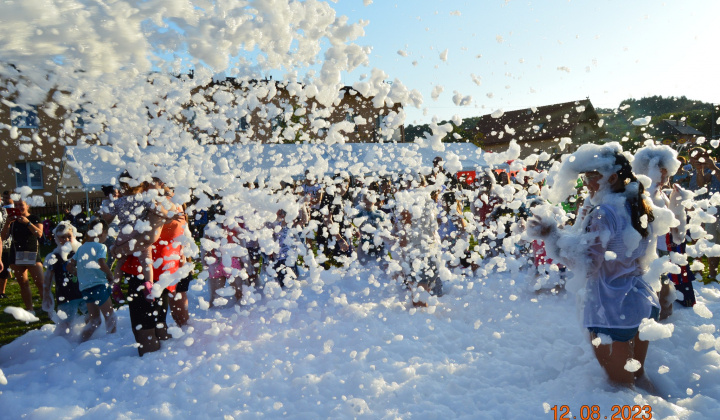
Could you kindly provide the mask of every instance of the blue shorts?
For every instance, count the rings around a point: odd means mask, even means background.
[[[72,322],[76,318],[78,314],[78,310],[83,314],[87,314],[87,307],[85,299],[75,299],[70,301],[59,303],[57,307],[57,312],[61,311],[67,315],[67,318],[63,321]]]
[[[107,285],[97,285],[81,291],[84,300],[88,303],[92,303],[98,306],[102,306],[111,296],[111,288]]]
[[[633,339],[637,334],[639,329],[638,327],[632,328],[616,328],[594,327],[589,327],[588,330],[595,335],[603,334],[604,335],[610,336],[613,341],[623,342],[627,342]],[[660,309],[653,306],[650,317],[651,318],[657,321],[659,320]]]

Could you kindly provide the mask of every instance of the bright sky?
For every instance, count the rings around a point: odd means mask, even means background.
[[[716,82],[720,69],[720,39],[717,35],[717,20],[720,15],[720,2],[713,0],[670,0],[665,2],[648,0],[571,1],[567,0],[520,1],[516,0],[451,1],[433,0],[338,0],[335,6],[339,14],[347,15],[351,21],[367,20],[366,36],[357,43],[374,47],[369,66],[382,69],[393,79],[400,79],[408,88],[420,90],[424,98],[423,110],[408,109],[408,123],[429,121],[434,115],[446,120],[455,115],[466,117],[488,114],[499,108],[508,110],[568,101],[589,97],[596,107],[618,107],[620,100],[654,95],[687,97],[708,102],[720,102],[720,83]],[[458,106],[453,101],[454,92],[473,97],[468,106]],[[350,85],[369,70],[365,69],[347,76],[343,82]],[[432,100],[432,91],[437,85],[443,89],[437,100]]]

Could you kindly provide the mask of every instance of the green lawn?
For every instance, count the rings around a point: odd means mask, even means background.
[[[8,305],[25,309],[20,294],[20,288],[16,280],[12,277],[7,284],[6,291],[7,299],[0,299],[0,347],[11,342],[18,337],[31,330],[40,328],[44,325],[52,322],[46,313],[41,309],[41,303],[38,290],[30,278],[31,288],[33,295],[33,303],[36,314],[40,321],[32,323],[18,321],[11,315],[3,311]],[[41,246],[40,252],[43,259],[55,247],[45,246]],[[196,262],[195,273],[199,273],[202,269],[202,265]],[[123,284],[123,291],[127,296],[127,285]],[[121,306],[115,303],[116,308]]]
[[[40,309],[41,304],[38,292],[35,286],[31,284],[31,289],[33,292],[33,301],[36,312],[36,316],[41,319],[39,322],[29,323],[18,321],[11,315],[3,311],[8,306],[13,306],[25,309],[20,294],[20,287],[14,278],[8,281],[6,289],[6,294],[9,298],[0,300],[0,346],[7,344],[30,330],[39,328],[51,322],[46,313]]]

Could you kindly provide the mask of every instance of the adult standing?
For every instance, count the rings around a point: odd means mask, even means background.
[[[173,308],[180,316],[184,315],[183,308],[187,311],[187,301],[186,297],[175,300],[168,295],[172,292],[167,288],[159,298],[154,298],[151,292],[153,284],[165,273],[174,273],[181,265],[184,257],[181,237],[185,236],[187,218],[179,216],[183,209],[178,206],[173,210],[179,214],[164,224],[159,237],[152,246],[152,257],[154,264],[153,279],[145,279],[141,277],[142,270],[138,258],[133,255],[129,256],[121,268],[128,281],[128,294],[127,298],[132,328],[136,341],[140,346],[138,350],[140,356],[160,349],[160,340],[171,338],[167,331],[167,311],[172,299]],[[170,198],[173,192],[168,188],[163,188]],[[187,322],[186,316],[182,321]]]
[[[27,202],[23,200],[17,200],[14,210],[2,230],[2,239],[12,238],[12,246],[10,250],[9,261],[11,267],[20,286],[22,299],[27,310],[34,313],[32,299],[32,293],[28,279],[29,271],[37,288],[42,302],[43,284],[43,270],[39,252],[39,239],[43,233],[43,226],[38,217],[30,214]]]

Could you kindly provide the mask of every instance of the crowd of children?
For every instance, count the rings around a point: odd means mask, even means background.
[[[269,281],[276,281],[282,289],[292,287],[296,279],[313,264],[324,269],[374,264],[410,291],[411,305],[422,306],[444,294],[443,283],[454,269],[469,273],[494,258],[498,265],[510,255],[534,264],[537,269],[536,289],[562,290],[566,274],[566,267],[548,257],[542,238],[528,238],[522,234],[547,183],[545,170],[531,168],[478,171],[474,179],[460,179],[444,169],[442,159],[435,159],[431,172],[351,177],[344,173],[322,177],[306,172],[303,179],[273,189],[248,182],[243,188],[249,207],[230,202],[221,194],[210,198],[210,206],[193,206],[189,217],[183,208],[171,202],[172,190],[156,178],[144,182],[133,179],[127,171],[119,177],[119,190],[110,187],[98,216],[88,221],[81,246],[77,229],[68,222],[59,223],[52,233],[57,246],[45,259],[40,291],[44,310],[50,313],[59,333],[69,335],[80,317],[86,317],[79,339],[88,341],[104,320],[108,334],[117,330],[112,301],[128,304],[140,355],[160,348],[160,341],[169,337],[165,318],[169,308],[178,326],[188,323],[187,284],[198,275],[188,268],[158,286],[162,273],[173,274],[196,252],[190,230],[199,241],[200,261],[207,278],[209,307],[244,303],[245,291]],[[674,155],[661,147],[649,146],[637,153],[633,171],[650,179],[648,196],[657,207],[670,209],[681,222],[657,242],[660,255],[682,254],[687,242],[705,238],[698,232],[688,231],[687,200],[708,200],[702,193],[720,192],[720,173],[706,150],[694,148],[689,164],[682,166]],[[668,316],[674,299],[673,284],[683,293],[682,305],[694,305],[693,275],[686,258],[680,272],[667,274],[660,295],[661,317]],[[579,178],[573,195],[563,203],[569,225],[583,216],[583,197],[591,179]],[[273,195],[276,208],[263,210],[263,218],[252,205],[254,194]],[[703,231],[715,236],[718,222],[707,222]],[[714,254],[709,260],[711,275],[718,266]],[[122,283],[129,285],[127,297],[119,290]]]

